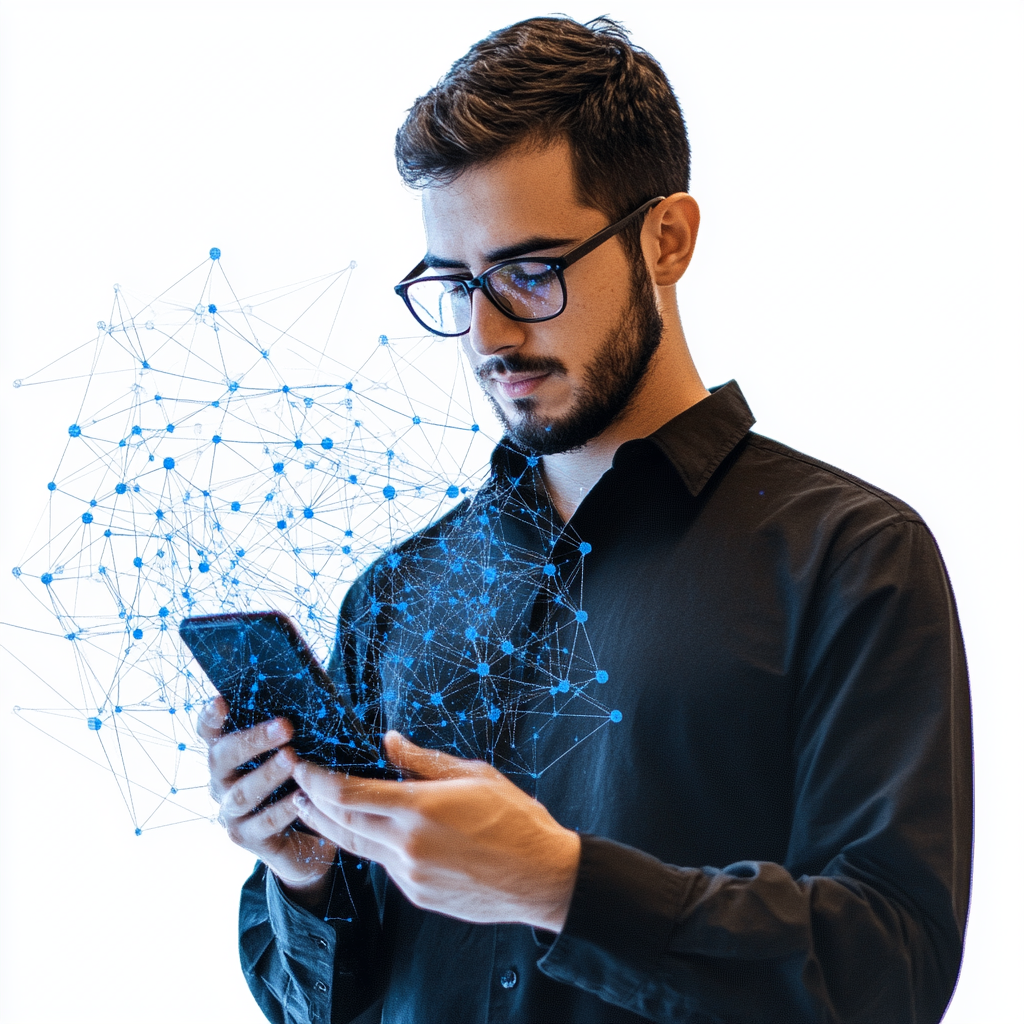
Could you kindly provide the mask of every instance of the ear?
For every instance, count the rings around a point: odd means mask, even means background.
[[[696,201],[688,193],[678,192],[668,197],[655,207],[644,226],[642,237],[643,248],[652,272],[653,281],[658,286],[670,286],[676,284],[687,268],[694,249],[700,221],[700,212]]]

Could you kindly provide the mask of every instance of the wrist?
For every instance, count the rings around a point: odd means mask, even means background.
[[[303,877],[291,877],[271,867],[280,888],[284,894],[290,901],[319,916],[326,912],[330,896],[332,875],[330,863],[321,872]]]
[[[575,831],[562,828],[557,842],[553,846],[549,879],[548,895],[535,920],[527,922],[535,927],[558,934],[562,931],[567,918],[578,874],[581,854],[581,839]]]

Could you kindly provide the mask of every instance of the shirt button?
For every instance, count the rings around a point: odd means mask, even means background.
[[[316,940],[316,944],[320,949],[324,950],[328,949],[329,943],[323,938],[319,936]]]
[[[518,978],[514,969],[508,969],[500,976],[500,983],[503,988],[507,989],[511,989],[517,984]]]
[[[328,986],[322,981],[317,981],[313,986],[315,990],[319,993],[326,993],[328,990]]]

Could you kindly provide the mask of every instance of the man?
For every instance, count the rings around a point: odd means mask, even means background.
[[[952,594],[934,541],[915,512],[888,494],[749,431],[754,420],[735,382],[708,393],[688,353],[673,289],[692,257],[700,215],[687,191],[689,152],[681,112],[659,66],[610,22],[539,18],[508,27],[477,44],[411,111],[396,140],[400,172],[422,191],[428,254],[397,289],[424,328],[462,340],[466,357],[506,427],[487,485],[471,500],[373,565],[346,595],[330,670],[368,721],[378,724],[404,781],[357,779],[301,761],[287,744],[293,727],[283,719],[224,736],[222,701],[204,716],[213,786],[229,836],[262,860],[242,892],[242,964],[260,1006],[273,1021],[939,1021],[958,972],[970,889],[971,753],[966,668]],[[291,777],[300,788],[260,810],[265,797]],[[248,774],[236,767],[270,750],[276,753]]]

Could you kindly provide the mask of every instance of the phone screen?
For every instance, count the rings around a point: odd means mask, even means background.
[[[225,731],[245,729],[274,717],[289,718],[295,730],[291,746],[303,757],[330,768],[364,776],[393,777],[395,773],[382,756],[379,734],[360,720],[351,704],[343,698],[293,623],[284,613],[270,611],[221,614],[186,618],[179,624],[179,634],[210,680],[230,706]]]

